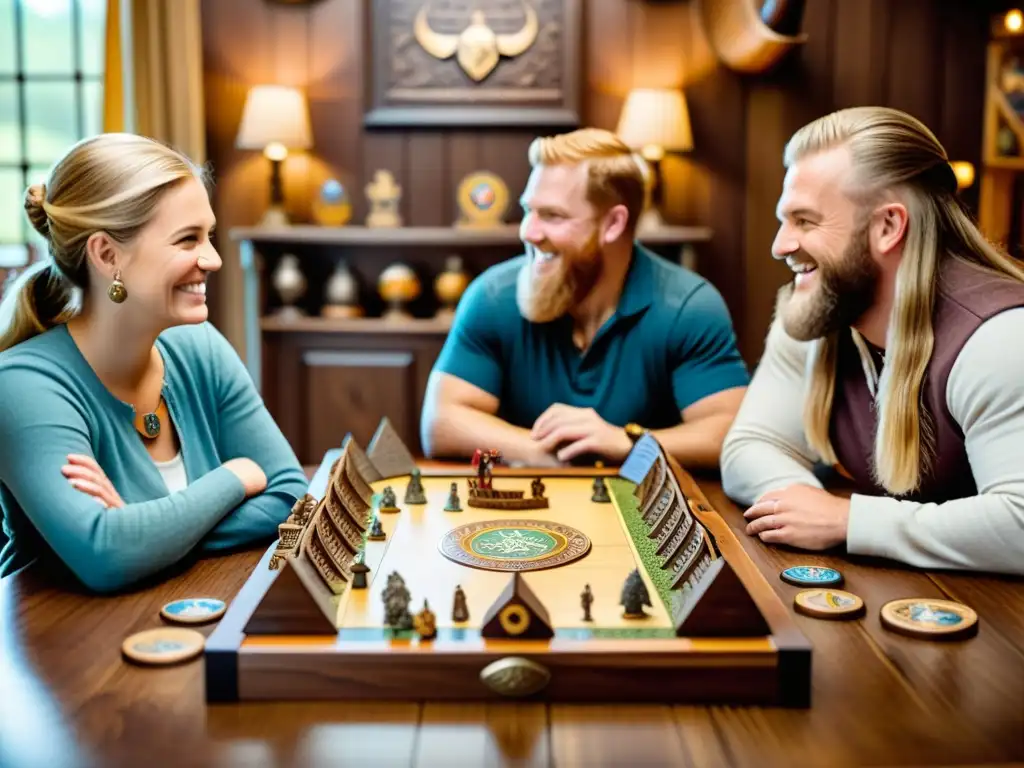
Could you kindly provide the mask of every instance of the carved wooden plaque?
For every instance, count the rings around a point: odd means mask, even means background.
[[[581,0],[365,0],[369,31],[369,103],[365,121],[368,126],[395,125],[446,125],[575,126],[579,124],[580,39],[582,35]]]

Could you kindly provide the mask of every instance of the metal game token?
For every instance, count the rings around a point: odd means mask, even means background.
[[[974,610],[961,603],[942,599],[920,598],[911,598],[891,601],[882,606],[880,613],[881,624],[892,631],[916,637],[935,639],[954,639],[976,634],[978,627],[978,615]]]
[[[846,619],[860,617],[864,612],[864,603],[860,596],[841,590],[823,588],[800,591],[794,598],[794,607],[797,612],[817,618],[830,619]]]
[[[122,652],[129,659],[142,664],[165,665],[174,664],[198,656],[203,650],[205,642],[204,636],[195,630],[183,628],[159,628],[139,632],[127,638],[122,645]]]
[[[843,583],[843,576],[838,570],[822,566],[800,565],[787,568],[780,573],[780,577],[783,581],[797,586],[838,587]]]
[[[224,601],[214,598],[186,598],[169,603],[163,606],[160,614],[169,621],[181,624],[196,624],[203,623],[217,619],[225,612],[226,606]]]

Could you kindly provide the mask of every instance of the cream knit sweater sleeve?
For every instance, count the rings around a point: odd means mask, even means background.
[[[1019,344],[1024,335],[1024,307],[1003,312],[982,324],[963,347],[947,381],[947,405],[952,416],[962,429],[978,495],[941,503],[918,503],[881,496],[852,495],[847,536],[848,552],[891,558],[913,566],[1024,574],[1024,462],[1019,451],[1024,440],[1024,351]],[[723,449],[722,470],[724,490],[739,503],[750,503],[766,491],[793,483],[820,485],[808,469],[814,458],[803,439],[800,418],[806,345],[793,341],[773,324],[766,351],[738,417]]]

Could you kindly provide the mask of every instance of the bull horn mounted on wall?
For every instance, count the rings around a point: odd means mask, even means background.
[[[701,19],[708,39],[720,60],[733,70],[745,73],[765,72],[774,66],[792,49],[806,42],[807,35],[800,32],[805,0],[699,0]]]

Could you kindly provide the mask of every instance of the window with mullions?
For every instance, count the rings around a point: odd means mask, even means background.
[[[40,240],[23,214],[24,191],[28,185],[44,179],[49,167],[75,141],[102,132],[106,0],[0,0],[0,268],[26,264],[29,244],[40,245]]]

